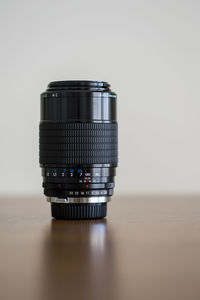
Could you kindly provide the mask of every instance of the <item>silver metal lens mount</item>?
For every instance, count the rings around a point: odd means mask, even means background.
[[[100,197],[68,197],[64,198],[52,197],[47,197],[47,201],[51,203],[67,203],[65,204],[74,203],[105,203],[110,201],[111,199],[111,197],[109,196],[102,196]]]

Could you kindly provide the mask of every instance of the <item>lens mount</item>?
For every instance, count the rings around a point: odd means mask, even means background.
[[[47,197],[47,201],[51,203],[67,203],[65,204],[74,203],[106,203],[110,201],[111,201],[111,197],[107,196],[103,197],[68,197],[64,198],[52,197]]]

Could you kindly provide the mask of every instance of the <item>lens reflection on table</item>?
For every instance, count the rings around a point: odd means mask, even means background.
[[[104,220],[76,221],[60,221],[52,220],[44,239],[44,256],[42,264],[44,265],[43,282],[41,298],[55,299],[59,297],[66,297],[72,299],[101,299],[113,297],[116,290],[112,285],[113,279],[115,275],[114,260],[114,252],[112,248],[112,231],[105,218]]]

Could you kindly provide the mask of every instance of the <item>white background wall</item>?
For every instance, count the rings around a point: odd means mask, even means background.
[[[82,1],[8,0],[0,2],[0,113],[0,135],[1,139],[0,156],[0,194],[21,193],[41,193],[41,180],[38,157],[39,95],[52,80],[87,79],[108,81],[118,95],[119,151],[120,166],[117,173],[117,190],[122,193],[129,192],[200,192],[200,137],[199,133],[200,121],[200,2],[196,0],[144,1],[124,0]]]

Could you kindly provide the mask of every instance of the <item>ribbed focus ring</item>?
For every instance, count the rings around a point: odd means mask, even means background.
[[[118,142],[117,123],[54,123],[44,122],[40,124],[40,164],[46,164],[50,163],[59,164],[112,164],[117,165],[118,159]]]

